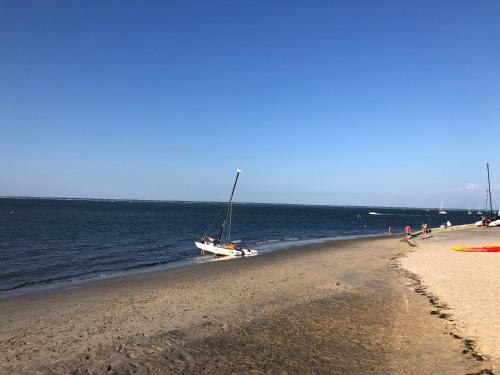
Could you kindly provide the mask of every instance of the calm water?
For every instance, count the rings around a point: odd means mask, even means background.
[[[215,203],[100,201],[35,199],[0,199],[0,295],[10,294],[9,290],[25,291],[42,286],[66,284],[73,281],[114,276],[118,274],[147,271],[203,261],[192,242],[211,226],[215,234],[224,212],[224,204]],[[393,232],[402,232],[403,227],[408,224],[416,228],[425,221],[432,226],[440,225],[446,218],[437,214],[437,210],[400,209],[258,204],[236,204],[234,208],[232,238],[260,251],[268,251],[325,239],[381,234],[387,231],[387,226],[391,224]],[[469,223],[477,220],[477,215],[468,215],[463,211],[449,211],[447,217],[453,224]],[[368,211],[376,211],[382,215],[368,215]]]

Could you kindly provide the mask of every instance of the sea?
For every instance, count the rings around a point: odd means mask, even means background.
[[[193,241],[205,234],[217,235],[225,213],[226,203],[108,200],[9,198],[0,198],[0,298],[50,288],[56,288],[80,284],[85,281],[197,264],[214,260],[213,256],[201,256]],[[390,225],[393,233],[402,233],[406,224],[418,229],[423,222],[435,227],[448,220],[457,225],[477,221],[477,214],[469,215],[463,210],[449,210],[447,215],[439,215],[437,209],[325,206],[278,204],[235,203],[233,208],[231,240],[263,253],[331,240],[386,235]]]

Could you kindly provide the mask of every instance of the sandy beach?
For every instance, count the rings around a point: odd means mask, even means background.
[[[466,340],[468,332],[476,339],[476,331],[456,331],[455,322],[432,313],[436,308],[420,290],[419,280],[399,267],[400,258],[409,253],[402,261],[412,272],[424,273],[408,265],[425,252],[433,252],[423,246],[415,250],[397,236],[376,239],[339,241],[266,254],[252,258],[213,262],[196,266],[93,282],[67,290],[47,291],[0,301],[0,374],[28,373],[57,374],[76,373],[157,374],[166,373],[243,373],[426,374],[459,374],[488,373],[494,364],[488,357],[478,359]],[[481,341],[478,335],[478,350],[496,350],[493,342]],[[432,240],[446,251],[445,233]],[[495,292],[487,289],[492,299]]]
[[[500,228],[475,228],[471,227],[465,229],[436,231],[436,234],[427,239],[417,239],[418,249],[401,259],[402,266],[419,277],[426,292],[442,302],[445,307],[437,310],[449,314],[456,334],[472,339],[478,353],[489,359],[499,369],[500,359],[500,253],[476,253],[451,251],[451,247],[455,245],[477,246],[500,242]]]

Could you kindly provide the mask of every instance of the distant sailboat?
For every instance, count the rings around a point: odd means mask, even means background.
[[[469,215],[473,214],[472,213],[470,209],[470,205],[468,208],[467,214]]]
[[[438,213],[442,215],[446,215],[447,213],[444,209],[444,202],[441,202],[441,204],[440,209]]]

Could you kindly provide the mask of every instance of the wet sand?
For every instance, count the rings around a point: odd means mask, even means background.
[[[430,293],[440,300],[446,307],[442,311],[453,319],[454,330],[460,335],[468,337],[474,345],[477,353],[489,359],[496,368],[500,368],[500,253],[476,253],[451,251],[451,247],[455,245],[467,245],[478,246],[493,243],[500,243],[500,228],[471,227],[465,230],[457,230],[453,231],[443,230],[428,239],[416,239],[418,247],[416,251],[401,259],[402,266],[417,275],[421,279],[422,285]]]
[[[488,360],[479,361],[468,352],[462,355],[467,345],[465,339],[453,333],[452,322],[430,313],[435,309],[427,296],[414,292],[420,288],[418,281],[398,267],[400,257],[413,249],[396,237],[379,239],[342,241],[266,254],[251,258],[214,262],[196,266],[93,282],[71,290],[49,291],[0,301],[0,373],[57,373],[108,373],[153,374],[157,373],[220,374],[240,373],[427,374],[458,374],[481,373],[492,366]]]

